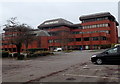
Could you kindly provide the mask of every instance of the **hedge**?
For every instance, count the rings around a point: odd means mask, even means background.
[[[50,54],[54,54],[49,51],[36,51],[35,53],[27,55],[28,58],[41,56],[45,56]]]

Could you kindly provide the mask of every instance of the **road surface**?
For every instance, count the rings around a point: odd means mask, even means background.
[[[108,81],[117,82],[119,81],[118,77],[119,79],[118,73],[119,75],[119,69],[118,65],[95,65],[90,62],[90,57],[94,54],[99,52],[83,51],[75,51],[73,52],[68,53],[60,52],[56,52],[55,55],[47,56],[40,57],[28,60],[24,60],[20,61],[13,59],[3,59],[2,62],[2,78],[3,82],[32,82],[36,81],[39,82],[91,82],[98,82],[102,81],[104,82]],[[114,74],[113,72],[114,70]],[[109,78],[110,77],[112,78]]]

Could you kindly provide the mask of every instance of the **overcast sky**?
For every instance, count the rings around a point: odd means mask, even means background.
[[[44,22],[44,21],[53,19],[62,18],[72,22],[76,24],[77,23],[81,23],[81,21],[79,21],[79,17],[83,15],[87,15],[96,13],[105,12],[109,12],[115,17],[118,22],[118,2],[116,1],[108,2],[110,1],[102,2],[94,2],[96,1],[90,2],[83,2],[79,1],[75,2],[71,1],[73,2],[66,1],[66,2],[35,2],[37,1],[31,2],[25,2],[19,1],[17,2],[4,2],[0,3],[0,21],[0,26],[1,26],[6,23],[6,20],[10,19],[12,17],[17,17],[19,22],[21,23],[25,23],[31,26],[35,29],[36,29],[38,25]],[[1,27],[0,32],[2,32],[2,28]],[[120,34],[119,35],[120,37]]]

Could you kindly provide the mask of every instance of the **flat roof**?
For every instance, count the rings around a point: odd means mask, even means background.
[[[79,20],[83,21],[82,20],[95,18],[104,17],[109,16],[114,18],[115,20],[114,16],[113,16],[108,12],[101,12],[103,13],[99,13],[87,15],[80,16],[79,19]]]
[[[104,17],[109,17],[113,19],[113,21],[115,21],[117,26],[119,26],[119,24],[116,20],[115,17],[108,12],[101,12],[103,13],[99,13],[87,15],[80,16],[79,19],[81,21],[89,19],[97,18]]]

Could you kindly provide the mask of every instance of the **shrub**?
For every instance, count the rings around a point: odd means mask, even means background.
[[[50,54],[54,54],[49,51],[36,51],[36,52],[32,54],[28,54],[27,56],[28,58],[41,56],[45,56]]]
[[[18,55],[18,53],[10,53],[9,56],[10,57],[17,57]],[[12,56],[12,55],[13,55],[14,56]]]
[[[0,54],[2,54],[2,58],[7,57],[9,57],[9,53],[6,51],[2,51],[4,50],[0,51]]]
[[[39,51],[47,51],[49,49],[43,48],[30,48],[32,49],[28,49],[25,51],[32,53]]]
[[[10,55],[9,53],[9,57],[13,57],[17,58],[18,60],[22,60],[26,57],[22,54],[21,53],[19,57],[18,55],[20,54],[16,53],[11,53]],[[13,56],[11,55],[13,54]]]
[[[18,53],[14,53],[13,56],[14,57],[18,57]]]

